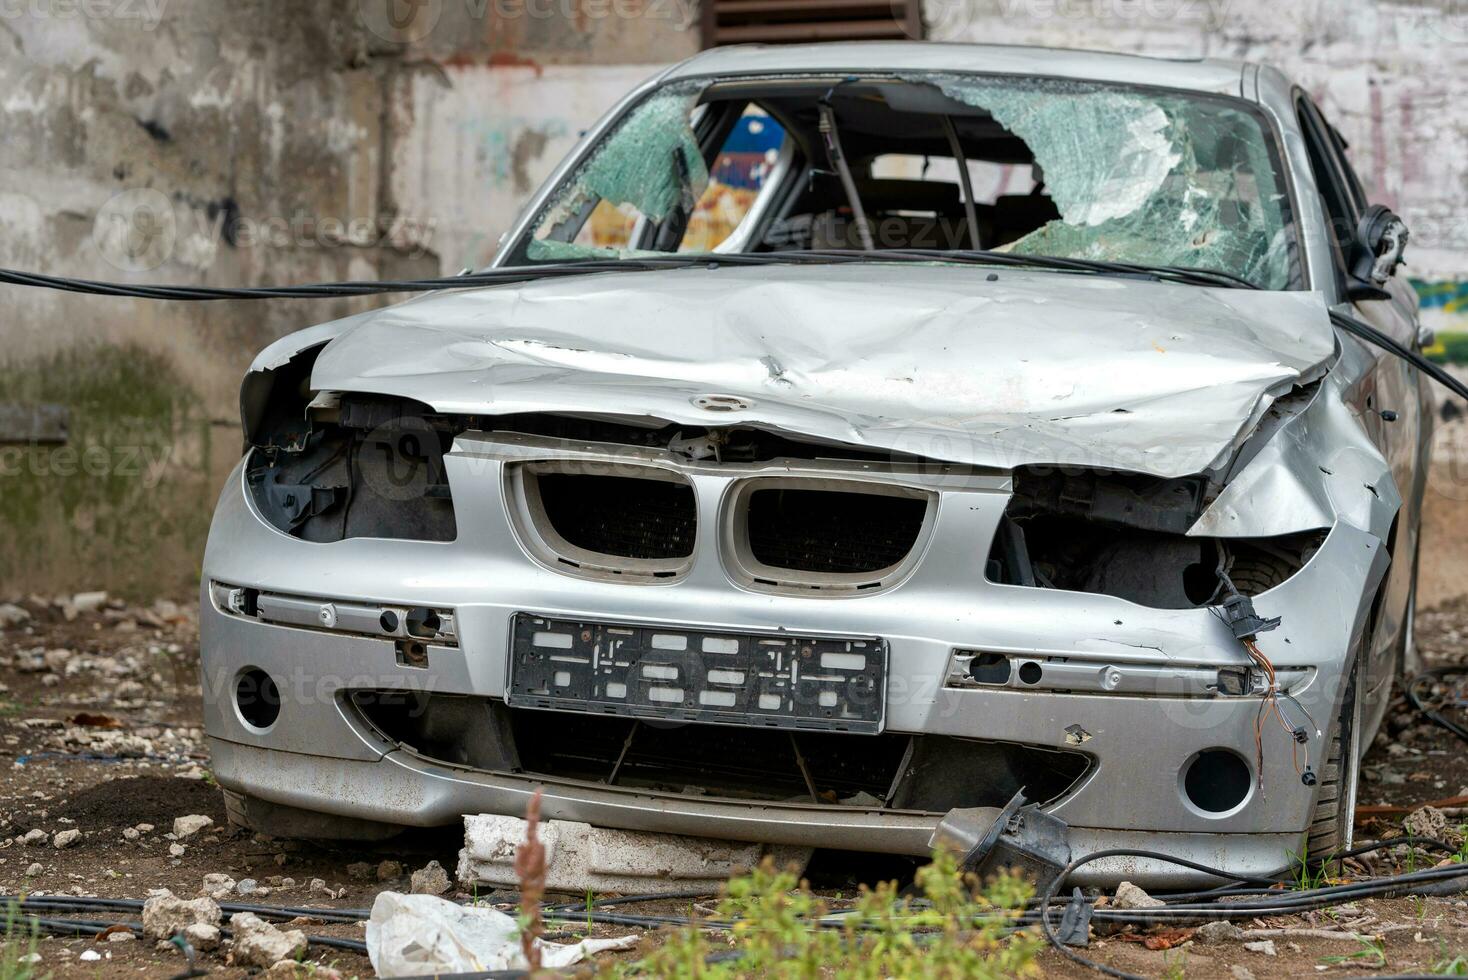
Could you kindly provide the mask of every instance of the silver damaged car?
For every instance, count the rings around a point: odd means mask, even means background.
[[[1358,764],[1412,643],[1413,590],[1434,396],[1415,369],[1332,325],[1331,311],[1348,311],[1410,348],[1422,344],[1413,292],[1397,270],[1407,233],[1395,215],[1367,200],[1338,135],[1305,92],[1268,66],[1024,48],[878,43],[715,49],[669,69],[628,96],[586,135],[517,218],[492,265],[514,281],[437,292],[288,335],[258,355],[241,388],[246,452],[219,499],[202,572],[202,665],[212,765],[237,822],[281,835],[368,838],[482,813],[519,815],[539,787],[546,817],[670,834],[920,855],[947,814],[1022,799],[1062,821],[1074,853],[1134,846],[1248,874],[1278,869],[1291,853],[1325,854],[1350,842]],[[1198,872],[1130,857],[1089,865],[1082,878],[1180,885]]]

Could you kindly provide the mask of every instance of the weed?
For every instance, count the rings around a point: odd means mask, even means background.
[[[1358,941],[1360,948],[1348,954],[1321,957],[1319,963],[1330,966],[1348,964],[1353,966],[1369,968],[1383,968],[1388,964],[1383,945],[1380,940],[1359,936]]]
[[[1163,959],[1164,967],[1160,980],[1185,980],[1187,955],[1186,950],[1179,950],[1171,955],[1164,953]]]
[[[5,912],[3,941],[0,945],[0,980],[33,980],[38,976],[32,958],[36,952],[38,937],[34,922],[20,914],[18,905],[12,902],[7,905]]]
[[[726,956],[709,963],[710,943],[696,923],[668,934],[666,942],[638,963],[613,967],[613,973],[626,976],[722,978],[752,976],[779,978],[833,977],[866,980],[897,976],[1008,978],[1036,972],[1034,958],[1042,943],[1033,931],[1014,931],[1013,922],[1034,890],[1017,876],[1002,873],[984,886],[959,869],[955,856],[941,850],[917,873],[916,888],[924,897],[916,901],[900,894],[894,881],[862,889],[853,908],[836,915],[792,872],[778,869],[771,860],[726,884],[716,919],[734,924],[729,936],[736,958]]]

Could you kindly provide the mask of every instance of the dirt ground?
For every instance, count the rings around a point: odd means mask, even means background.
[[[381,889],[408,890],[408,873],[435,859],[452,874],[461,840],[455,832],[421,834],[369,848],[338,848],[258,837],[228,825],[204,746],[197,686],[197,624],[188,598],[145,605],[60,603],[50,596],[9,597],[29,618],[7,625],[0,611],[0,893],[144,898],[154,888],[196,898],[207,874],[255,882],[251,896],[228,899],[294,907],[367,908]],[[1458,897],[1359,902],[1344,910],[1246,923],[1250,930],[1348,928],[1382,937],[1380,956],[1354,940],[1271,933],[1275,955],[1246,949],[1240,941],[1209,946],[1195,940],[1165,952],[1113,937],[1093,944],[1086,955],[1139,974],[1211,978],[1467,971],[1468,941],[1468,899]],[[1399,696],[1366,762],[1359,803],[1407,807],[1468,792],[1464,743],[1418,718]],[[1422,566],[1424,610],[1419,614],[1418,643],[1431,663],[1468,661],[1468,498],[1468,494],[1430,492]],[[37,943],[37,975],[173,977],[187,968],[179,949],[138,938],[118,941],[45,937]],[[812,878],[833,893],[893,872],[892,864],[819,854]],[[319,974],[373,975],[364,955],[312,945],[308,956]],[[316,936],[362,939],[363,926],[326,923],[307,917],[288,925]],[[228,945],[199,956],[211,976],[235,977],[257,972],[229,963]],[[1358,821],[1359,839],[1399,833],[1402,815],[1392,812]],[[1095,976],[1046,950],[1040,964],[1052,977]],[[198,814],[213,822],[187,836],[176,838],[174,820]],[[687,902],[638,911],[685,914]],[[1359,867],[1361,874],[1391,870],[1379,862]],[[625,934],[627,928],[597,927],[600,935]]]

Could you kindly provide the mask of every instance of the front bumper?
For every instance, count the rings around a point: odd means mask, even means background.
[[[1009,496],[1004,485],[942,496],[928,552],[899,587],[859,598],[821,599],[757,593],[741,588],[701,550],[689,572],[672,585],[631,585],[574,578],[543,566],[521,547],[507,518],[496,473],[452,455],[446,460],[458,512],[459,540],[447,544],[366,539],[316,545],[282,535],[256,516],[236,471],[221,497],[205,560],[201,630],[205,715],[216,776],[225,788],[284,805],[407,826],[450,825],[466,813],[521,814],[530,792],[545,788],[544,815],[612,827],[789,844],[921,855],[941,814],[834,805],[755,803],[646,792],[522,774],[477,771],[443,765],[383,739],[354,713],[342,693],[363,688],[504,697],[511,616],[521,611],[573,619],[885,637],[890,647],[885,731],[1003,741],[1086,752],[1094,761],[1088,773],[1049,809],[1069,824],[1075,853],[1116,846],[1144,847],[1243,872],[1267,872],[1283,866],[1307,825],[1314,793],[1302,783],[1284,733],[1267,733],[1263,768],[1243,802],[1226,814],[1201,811],[1182,792],[1181,770],[1200,751],[1224,747],[1254,766],[1257,699],[946,687],[955,648],[1066,659],[1072,664],[1165,671],[1241,664],[1246,658],[1228,629],[1205,610],[1155,610],[1108,596],[996,585],[985,580],[980,559]],[[1339,523],[1304,570],[1255,601],[1262,616],[1283,615],[1283,627],[1261,636],[1260,646],[1278,666],[1303,668],[1294,693],[1323,729],[1337,709],[1347,653],[1356,647],[1385,558],[1376,537]],[[458,648],[431,648],[427,668],[402,664],[390,640],[259,622],[222,611],[212,599],[211,581],[301,596],[454,609]],[[275,677],[283,698],[279,719],[265,731],[246,724],[233,702],[234,678],[251,666]],[[1086,878],[1180,883],[1196,875],[1132,862],[1090,868]],[[1322,739],[1312,738],[1297,760],[1320,771]]]

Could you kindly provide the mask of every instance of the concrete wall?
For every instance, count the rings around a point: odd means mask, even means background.
[[[586,126],[627,89],[659,66],[697,50],[696,16],[678,0],[234,0],[0,0],[0,266],[99,279],[226,285],[434,275],[485,262],[519,205]],[[238,453],[237,393],[240,375],[256,351],[283,333],[374,304],[377,300],[174,303],[101,299],[0,286],[0,402],[59,402],[72,408],[72,439],[66,448],[0,446],[0,593],[108,588],[127,592],[178,591],[192,586],[213,498]]]

